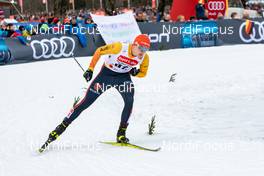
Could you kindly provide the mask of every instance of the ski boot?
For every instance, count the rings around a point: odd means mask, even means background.
[[[128,124],[120,124],[117,134],[117,143],[129,143],[129,140],[126,136],[126,131]]]
[[[71,123],[67,122],[67,119],[65,118],[62,123],[57,126],[49,135],[47,140],[42,146],[39,150],[40,154],[41,153],[47,148],[49,144],[57,139],[66,129],[69,125]]]
[[[58,125],[55,129],[55,130],[52,131],[49,135],[48,141],[51,142],[55,141],[66,129],[69,125],[69,124],[66,120],[66,118],[65,118],[62,123]]]

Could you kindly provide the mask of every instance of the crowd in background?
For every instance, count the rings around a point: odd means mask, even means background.
[[[122,14],[128,12],[132,12],[134,15],[137,22],[167,22],[171,21],[170,14],[170,6],[165,6],[163,12],[158,12],[158,9],[153,9],[149,6],[142,6],[135,8],[118,8],[110,12],[106,12],[105,9],[94,9],[73,11],[69,10],[65,16],[57,17],[52,13],[37,13],[33,15],[31,14],[25,14],[22,16],[16,15],[11,17],[19,23],[38,23],[38,27],[32,31],[32,26],[22,25],[17,28],[13,23],[8,23],[3,20],[0,23],[0,37],[16,37],[20,36],[27,37],[38,34],[41,31],[45,31],[48,33],[51,33],[51,31],[46,31],[53,28],[58,28],[54,31],[59,30],[65,26],[70,26],[70,28],[75,27],[91,27],[91,28],[96,26],[93,21],[90,14],[105,15],[115,15]]]
[[[117,8],[111,12],[107,11],[106,13],[105,9],[93,9],[85,10],[83,9],[74,11],[70,10],[68,11],[66,15],[61,18],[73,17],[81,19],[79,20],[84,20],[90,18],[90,14],[105,15],[103,16],[123,14],[123,13],[130,12],[134,13],[135,19],[139,22],[162,22],[171,21],[170,14],[170,7],[168,4],[166,7],[165,5],[163,12],[160,11],[156,8],[153,9],[151,6],[142,6],[130,8]],[[52,12],[51,11],[48,15],[46,12],[39,12],[41,13],[28,14],[30,13],[23,14],[23,18],[19,15],[15,15],[11,17],[13,18],[19,22],[39,22],[44,18],[48,19],[46,18],[52,17],[54,16]],[[1,22],[1,17],[0,20]]]

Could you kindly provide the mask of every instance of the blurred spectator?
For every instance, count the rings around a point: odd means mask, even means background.
[[[244,4],[246,4],[245,9],[252,10],[253,10],[257,11],[259,15],[263,17],[264,16],[263,11],[264,13],[264,1],[262,0],[263,1],[259,0],[260,1],[253,0],[249,0]]]
[[[60,23],[60,22],[59,18],[55,17],[56,18],[53,18],[52,24],[55,25],[59,25]]]
[[[26,30],[24,26],[19,26],[19,30],[22,34],[22,36],[27,38],[31,36],[29,32]]]
[[[206,19],[205,12],[206,14],[205,9],[205,7],[202,0],[199,0],[198,3],[195,8],[196,12],[196,16],[197,20],[202,20]]]
[[[64,26],[65,25],[69,25],[71,22],[71,21],[67,16],[63,21]]]
[[[84,26],[90,28],[96,27],[96,25],[92,19],[93,18],[89,17],[85,19]]]
[[[243,3],[242,5],[241,0],[233,0],[229,2],[229,6],[232,7],[242,8],[241,7],[243,8]]]
[[[248,12],[244,11],[243,14],[242,20],[243,19],[249,19],[250,17]]]
[[[164,20],[162,21],[167,22],[172,22],[170,14],[166,13],[164,15]]]
[[[87,18],[85,21],[85,24],[94,24],[93,20],[91,18]]]
[[[146,15],[144,13],[140,11],[140,13],[139,11],[136,15],[136,21],[139,22],[145,22],[146,17],[145,19],[144,15]]]
[[[158,16],[154,15],[150,17],[152,18],[149,19],[149,22],[157,22],[157,17]]]
[[[224,19],[224,15],[222,13],[218,13],[217,18],[217,20],[223,20]]]
[[[208,16],[209,18],[209,13],[207,9],[205,9],[205,12],[203,20],[208,20],[209,19]]]
[[[192,21],[196,21],[196,20],[195,16],[191,16],[189,20]]]
[[[77,20],[74,18],[72,18],[71,23],[70,23],[72,27],[78,27]]]
[[[233,12],[231,15],[231,19],[239,19],[239,16],[237,12]]]
[[[2,30],[6,31],[7,29],[7,23],[5,21],[1,21],[1,30]]]
[[[16,35],[15,32],[15,26],[12,24],[8,24],[6,29],[7,33],[7,37],[14,37]]]
[[[38,26],[38,32],[41,32],[41,34],[46,33],[48,32],[49,28],[49,26],[48,26],[46,18],[42,17]]]
[[[177,18],[177,21],[180,22],[184,22],[185,21],[185,17],[183,15],[179,15]]]

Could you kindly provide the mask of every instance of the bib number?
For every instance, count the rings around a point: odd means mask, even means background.
[[[114,66],[120,69],[125,70],[129,68],[128,66],[123,64],[119,62],[120,63],[115,63],[115,65]]]

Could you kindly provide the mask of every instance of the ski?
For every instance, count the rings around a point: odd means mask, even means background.
[[[148,151],[157,152],[161,150],[161,147],[154,149],[148,148],[133,144],[129,143],[124,143],[110,142],[100,141],[100,143],[104,144],[113,145],[111,146],[116,146],[127,147],[141,150]]]
[[[39,154],[40,153],[44,152],[47,147],[49,144],[48,142],[44,142],[46,143],[42,145],[41,148],[38,149]]]
[[[42,153],[47,149],[48,145],[53,141],[48,140],[41,146],[42,147],[38,149],[39,154],[40,153]]]
[[[161,147],[153,149],[144,147],[137,145],[129,143],[124,143],[110,142],[100,141],[100,143],[104,144],[113,145],[111,146],[116,146],[127,147],[141,150],[148,151],[157,152],[161,150]],[[38,150],[39,153],[43,153],[47,148],[50,143],[51,143],[48,139]]]

